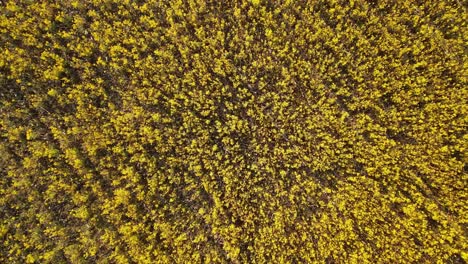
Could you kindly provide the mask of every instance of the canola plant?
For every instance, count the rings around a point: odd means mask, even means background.
[[[212,0],[67,0],[61,1],[1,0],[0,9],[0,263],[466,263],[468,259],[467,147],[468,5],[464,0],[421,1],[385,0],[224,1]]]

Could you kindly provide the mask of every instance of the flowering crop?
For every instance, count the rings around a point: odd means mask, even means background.
[[[468,262],[467,145],[468,12],[466,2],[457,0],[430,1],[362,0],[267,1],[161,0],[19,1],[7,0],[0,3],[0,263],[464,263]]]

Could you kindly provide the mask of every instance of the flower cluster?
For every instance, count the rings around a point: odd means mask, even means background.
[[[0,263],[434,263],[463,263],[468,261],[467,146],[468,78],[467,55],[468,34],[466,4],[457,0],[433,1],[363,0],[266,1],[162,0],[18,1],[0,0]]]

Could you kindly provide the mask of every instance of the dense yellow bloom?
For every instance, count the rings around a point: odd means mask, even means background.
[[[468,64],[467,57],[468,16],[463,1],[397,1],[389,0],[277,1],[255,0],[246,1],[166,0],[17,1],[0,1],[0,263],[464,263],[468,261],[467,133]]]

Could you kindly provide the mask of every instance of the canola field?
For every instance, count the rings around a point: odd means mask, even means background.
[[[468,118],[468,3],[462,0],[423,1],[383,0],[220,0],[62,0],[1,0],[0,5],[0,263],[464,263],[468,262],[468,175],[467,170]]]

